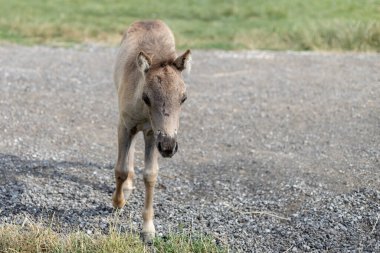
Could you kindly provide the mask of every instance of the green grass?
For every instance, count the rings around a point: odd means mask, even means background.
[[[129,233],[122,233],[112,228],[107,235],[101,234],[93,235],[89,235],[79,231],[67,234],[61,234],[56,232],[51,229],[33,223],[26,226],[8,225],[0,226],[0,253],[14,253],[18,252],[33,253],[38,253],[42,252],[47,253],[119,253],[139,253],[146,252],[169,253],[179,252],[182,253],[219,253],[228,252],[228,249],[217,246],[211,238],[206,236],[196,236],[192,234],[172,234],[164,238],[158,238],[154,241],[152,246],[148,246],[144,245],[137,235]]]
[[[0,41],[33,44],[37,43],[59,45],[88,42],[98,42],[115,45],[119,42],[121,33],[129,23],[139,19],[162,19],[167,22],[174,32],[180,48],[188,48],[250,49],[297,50],[327,50],[380,51],[380,0],[253,0],[249,1],[237,0],[226,1],[212,0],[197,0],[181,1],[163,0],[159,1],[151,0],[147,1],[135,0],[122,1],[118,0],[98,1],[74,0],[54,0],[50,1],[40,0],[0,0]]]

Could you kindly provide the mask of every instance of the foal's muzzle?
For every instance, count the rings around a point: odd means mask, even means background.
[[[178,143],[177,143],[175,138],[165,136],[160,138],[160,135],[157,141],[157,146],[158,150],[162,156],[162,157],[166,158],[170,158],[171,157],[177,152],[178,148]]]

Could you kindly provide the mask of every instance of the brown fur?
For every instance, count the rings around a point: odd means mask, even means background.
[[[145,159],[144,180],[146,189],[145,202],[143,214],[143,234],[145,241],[154,237],[155,230],[153,222],[153,193],[158,171],[158,165],[157,161],[159,154],[165,157],[171,157],[177,150],[178,146],[176,139],[179,122],[180,107],[186,97],[186,88],[180,72],[189,67],[189,62],[191,58],[190,49],[177,58],[175,47],[174,36],[169,28],[164,22],[157,20],[155,21],[141,21],[133,23],[123,36],[116,62],[114,76],[114,81],[118,92],[119,110],[118,143],[118,156],[115,168],[116,188],[113,197],[113,205],[118,208],[124,206],[126,197],[132,192],[133,186],[134,167],[133,163],[135,136],[138,131],[143,131],[145,143]]]

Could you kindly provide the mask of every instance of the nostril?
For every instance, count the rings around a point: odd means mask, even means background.
[[[162,149],[161,142],[158,142],[157,147],[160,153],[161,152],[164,151]]]

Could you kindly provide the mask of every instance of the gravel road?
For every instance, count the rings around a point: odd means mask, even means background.
[[[218,243],[228,243],[233,252],[380,252],[380,54],[309,53],[252,51],[246,52],[194,51],[192,74],[186,77],[188,85],[188,99],[183,108],[179,138],[179,152],[171,159],[160,159],[160,171],[155,198],[155,221],[157,233],[161,236],[180,229],[199,231],[215,236]],[[117,100],[111,76],[116,49],[96,46],[82,46],[70,49],[42,47],[26,47],[9,45],[0,47],[0,223],[23,222],[26,216],[45,222],[53,220],[64,231],[79,227],[88,233],[104,232],[115,221],[125,229],[140,230],[144,188],[142,180],[143,152],[141,135],[137,143],[136,188],[128,204],[121,213],[114,214],[111,205],[111,194],[114,188],[113,167],[116,157]]]

